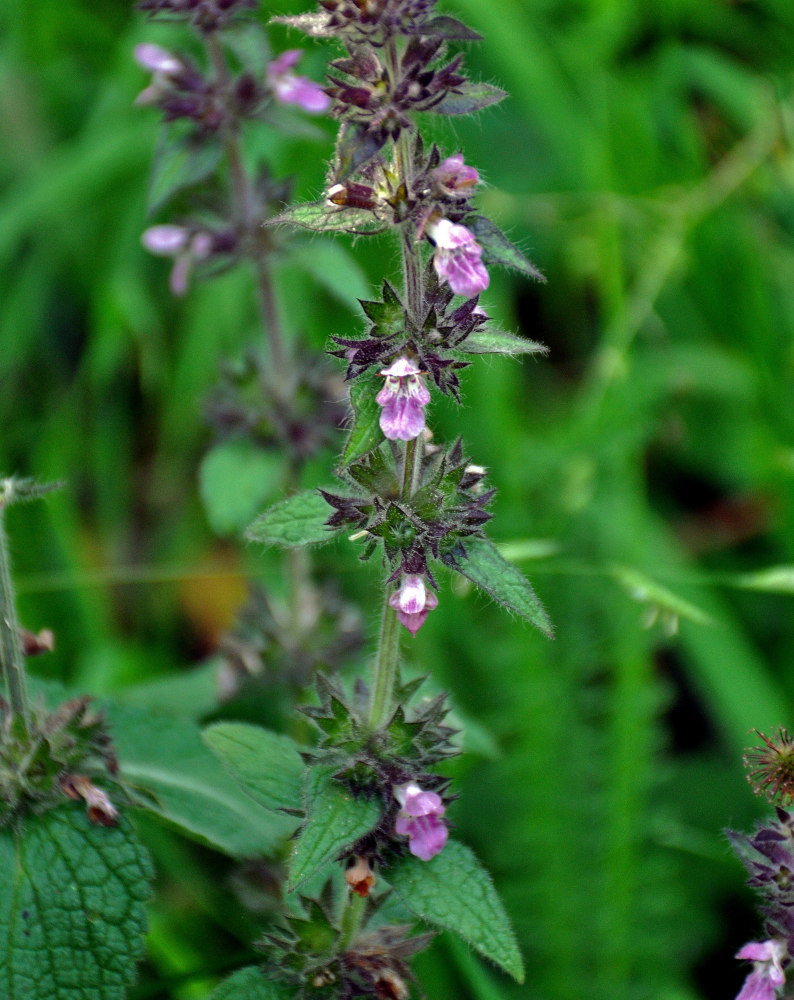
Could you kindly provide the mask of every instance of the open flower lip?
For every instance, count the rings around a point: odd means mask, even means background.
[[[399,621],[414,637],[425,622],[429,611],[435,609],[438,604],[438,599],[434,593],[426,587],[423,577],[417,574],[407,574],[403,576],[400,589],[393,593],[389,599],[390,606],[395,609]]]
[[[395,823],[395,831],[398,835],[409,837],[409,852],[421,860],[428,861],[440,853],[446,844],[448,837],[448,830],[443,818],[446,811],[441,798],[437,793],[423,789],[414,781],[393,787],[393,793],[401,807]]]
[[[434,268],[440,280],[447,283],[454,293],[470,298],[478,295],[489,287],[491,277],[481,259],[483,250],[469,229],[445,218],[430,221],[425,228],[425,235],[436,245],[433,260]]]
[[[431,395],[422,380],[422,372],[408,358],[400,357],[387,368],[381,370],[380,375],[386,378],[385,384],[375,397],[377,404],[382,407],[379,424],[384,436],[391,440],[409,441],[418,437],[424,430],[426,425],[424,408],[430,401]]]
[[[291,49],[284,52],[267,65],[267,80],[277,101],[284,104],[293,104],[310,113],[319,114],[325,113],[330,108],[331,100],[319,84],[303,76],[297,75],[291,71],[303,54],[302,49]]]

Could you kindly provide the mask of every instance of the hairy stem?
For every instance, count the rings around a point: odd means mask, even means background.
[[[399,635],[400,625],[395,611],[389,604],[388,586],[386,589],[379,642],[374,668],[375,673],[369,723],[376,728],[386,723],[390,716],[399,661]],[[411,223],[404,223],[400,231],[400,238],[404,286],[403,291],[408,320],[417,326],[421,325],[424,312],[424,287],[422,261]],[[395,144],[394,168],[398,190],[403,189],[406,199],[410,199],[413,176],[413,157],[410,131],[403,128]],[[409,501],[418,488],[423,452],[423,441],[420,437],[405,443],[403,466],[402,498]],[[399,49],[395,39],[391,39],[385,47],[386,61],[393,86],[399,78]]]
[[[399,655],[399,633],[400,625],[395,611],[389,604],[388,586],[384,585],[384,598],[378,647],[374,667],[374,682],[369,720],[370,728],[376,729],[387,723],[391,714],[394,688],[398,671]]]
[[[340,934],[337,944],[337,951],[341,954],[349,949],[357,937],[361,927],[367,906],[367,899],[351,891],[348,896],[341,915],[340,928]]]
[[[16,597],[11,575],[9,550],[4,521],[5,511],[4,506],[3,489],[0,493],[0,665],[11,709],[14,714],[20,716],[27,722],[28,718],[28,700],[25,667],[16,608]]]

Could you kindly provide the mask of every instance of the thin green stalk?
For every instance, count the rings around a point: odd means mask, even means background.
[[[29,717],[25,667],[16,608],[16,598],[11,575],[9,551],[4,521],[5,509],[0,499],[0,666],[12,712],[21,717],[27,722]]]
[[[400,625],[395,611],[389,604],[388,587],[383,587],[385,591],[378,647],[374,667],[374,682],[369,720],[370,728],[376,729],[388,722],[392,709],[393,694],[397,675],[399,659],[399,633]]]

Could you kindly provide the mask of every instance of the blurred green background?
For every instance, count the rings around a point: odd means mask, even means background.
[[[483,303],[498,323],[549,345],[549,357],[524,363],[487,359],[465,371],[463,409],[441,401],[432,412],[438,438],[459,433],[499,490],[491,532],[532,579],[558,629],[551,644],[475,594],[450,587],[408,653],[417,670],[431,670],[465,715],[481,725],[480,750],[462,763],[453,823],[491,870],[517,927],[528,966],[527,986],[512,985],[446,936],[415,964],[428,996],[690,1000],[735,995],[744,973],[731,955],[759,931],[741,869],[721,834],[727,824],[746,829],[763,810],[743,778],[740,755],[752,729],[790,723],[794,676],[794,154],[794,9],[788,0],[502,0],[443,3],[486,37],[466,53],[470,73],[510,90],[511,99],[473,119],[430,124],[447,153],[462,149],[489,182],[478,202],[546,273],[546,286],[496,273]],[[146,702],[132,687],[167,677],[191,679],[245,599],[245,576],[260,575],[278,589],[278,561],[212,531],[199,497],[197,469],[212,439],[201,409],[224,358],[237,358],[258,334],[250,280],[242,271],[223,275],[176,303],[167,293],[167,265],[141,250],[149,167],[159,128],[157,113],[131,103],[146,81],[130,52],[143,39],[180,47],[181,28],[146,24],[125,0],[0,3],[0,470],[68,483],[45,503],[14,510],[9,520],[24,624],[55,629],[58,648],[32,669],[88,692]],[[146,823],[159,875],[148,960],[136,997],[201,999],[213,977],[247,958],[258,917],[242,911],[241,885],[268,878]],[[329,251],[320,239],[297,239],[298,256],[279,265],[280,306],[289,334],[322,348],[328,335],[361,328],[354,296],[397,269],[395,248],[380,237]],[[318,197],[333,136],[326,122],[314,137],[260,139],[277,175],[295,174],[298,198]],[[341,571],[341,591],[367,613],[378,570],[324,549],[317,562]],[[298,12],[302,3],[274,0],[264,14]],[[305,68],[319,78],[325,53],[315,46]],[[312,469],[325,483],[335,455],[330,450]],[[184,711],[210,711],[206,689]],[[302,44],[278,28],[274,46]]]

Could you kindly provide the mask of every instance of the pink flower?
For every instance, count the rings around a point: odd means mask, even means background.
[[[448,830],[442,819],[445,809],[438,793],[423,790],[413,781],[394,787],[393,792],[401,807],[395,825],[395,830],[397,834],[409,837],[409,852],[424,861],[428,861],[440,852],[445,845],[448,837]]]
[[[276,59],[268,64],[267,71],[268,83],[273,90],[277,101],[286,104],[295,104],[312,113],[324,113],[330,106],[331,100],[318,84],[305,77],[297,76],[292,72],[292,68],[302,56],[302,49],[286,50]]]
[[[391,440],[413,440],[425,429],[425,416],[423,408],[430,400],[430,394],[421,379],[422,371],[405,358],[399,357],[391,366],[380,371],[380,375],[385,376],[386,382],[376,397],[376,402],[383,407],[379,422],[384,435]]]
[[[135,103],[139,105],[154,104],[168,92],[171,81],[173,77],[183,72],[185,68],[181,60],[170,52],[158,45],[151,43],[143,43],[136,46],[133,52],[135,60],[143,69],[147,70],[153,74],[150,84],[136,97]]]
[[[481,259],[482,249],[470,231],[464,226],[452,223],[444,217],[428,224],[425,232],[435,245],[434,266],[440,279],[447,282],[454,293],[470,298],[485,290],[489,284],[489,275]]]
[[[456,198],[467,198],[470,191],[479,181],[478,171],[473,167],[465,165],[462,152],[443,160],[431,173],[431,177],[438,190],[449,197]]]
[[[754,961],[754,968],[746,978],[736,1000],[775,1000],[775,992],[784,982],[785,978],[782,966],[782,962],[786,956],[786,947],[783,941],[773,939],[762,942],[751,942],[742,947],[735,958]]]
[[[174,264],[170,275],[169,286],[175,296],[183,296],[187,291],[190,272],[195,262],[205,259],[212,250],[212,236],[205,232],[193,233],[184,227],[173,225],[158,225],[145,230],[141,238],[143,246],[150,252],[159,256],[174,257]]]
[[[389,601],[390,606],[396,610],[399,621],[415,636],[426,620],[428,612],[438,606],[438,600],[435,594],[427,589],[422,576],[414,574],[408,574],[403,577],[400,589],[390,596]]]

